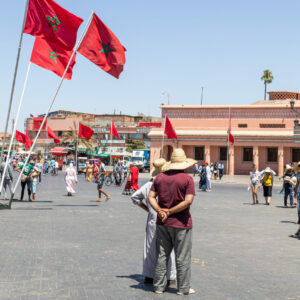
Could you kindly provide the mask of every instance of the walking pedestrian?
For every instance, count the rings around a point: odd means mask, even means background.
[[[194,176],[199,173],[198,172],[199,167],[197,162],[194,167],[194,171],[193,176],[196,177]]]
[[[68,194],[66,195],[71,196],[75,193],[75,184],[77,184],[78,183],[76,171],[74,168],[72,163],[70,163],[70,164],[67,168],[65,172],[65,181],[66,187]]]
[[[3,176],[4,178],[3,184],[4,194],[4,200],[8,200],[7,193],[7,188],[9,189],[10,193],[11,196],[12,194],[12,185],[13,179],[12,168],[10,164],[8,164],[6,174],[4,174],[5,165],[6,163],[6,159],[9,159],[7,158],[3,160],[0,167],[0,175],[1,181]]]
[[[91,182],[93,174],[93,162],[91,161],[90,160],[86,168],[86,180],[89,182]]]
[[[37,186],[37,184],[40,173],[39,169],[35,166],[37,165],[33,163],[32,165],[35,167],[34,170],[31,175],[31,182],[32,180],[31,186],[32,184],[31,191],[32,191],[31,200],[33,201],[37,198],[35,198]]]
[[[288,196],[290,200],[290,207],[296,207],[294,204],[294,187],[296,186],[297,182],[297,180],[293,173],[293,168],[290,166],[288,166],[284,175],[283,178],[284,186],[283,184],[284,190],[284,207],[288,207],[287,204],[287,200]]]
[[[223,176],[224,169],[224,165],[221,161],[218,165],[219,176],[219,180],[221,180]]]
[[[28,199],[29,202],[31,202],[32,184],[32,180],[31,176],[32,174],[35,170],[34,166],[34,162],[31,160],[25,167],[25,164],[19,165],[21,166],[16,169],[17,172],[21,173],[23,168],[24,168],[23,174],[21,176],[21,192],[20,201],[23,201],[24,193],[26,185],[27,185]]]
[[[97,185],[98,195],[98,200],[95,202],[102,202],[102,201],[101,197],[102,193],[106,196],[106,201],[107,201],[111,198],[110,195],[103,190],[103,186],[105,178],[106,172],[105,166],[103,162],[100,159],[99,162],[100,164],[98,172],[98,177],[96,181]]]
[[[212,172],[211,171],[211,166],[209,166],[208,162],[205,163],[206,167],[206,173],[207,187],[207,191],[209,191],[210,192],[212,188],[211,183]]]
[[[300,224],[300,160],[297,165],[296,163],[295,170],[297,181],[297,183],[295,187],[295,195],[297,200],[298,210],[298,222],[296,223]]]
[[[183,149],[175,149],[171,156],[171,161],[166,163],[162,168],[162,172],[155,179],[148,197],[150,204],[158,214],[157,221],[157,241],[158,257],[155,270],[154,285],[154,292],[161,295],[165,290],[167,283],[167,264],[172,250],[174,247],[177,273],[177,295],[188,295],[196,292],[190,287],[191,267],[192,231],[192,221],[190,209],[195,193],[194,181],[190,175],[184,173],[184,170],[194,165],[197,161],[187,158]]]
[[[133,163],[133,165],[130,169],[131,177],[131,181],[132,189],[135,191],[139,189],[138,182],[139,170],[136,166],[136,163]]]
[[[35,165],[36,168],[39,174],[38,177],[38,182],[41,183],[41,177],[42,169],[42,165],[40,160],[38,160]]]
[[[198,176],[200,176],[199,185],[199,190],[202,191],[206,192],[207,188],[207,182],[206,167],[205,163],[204,163],[201,169],[200,175]]]
[[[257,169],[257,166],[254,164],[253,163],[252,170],[250,173],[250,179],[249,190],[251,187],[252,193],[252,195],[253,205],[258,204],[259,204],[257,191],[260,186],[260,173]]]
[[[113,174],[113,175],[115,179],[116,184],[118,187],[121,183],[122,177],[122,166],[120,161],[116,162],[116,163],[114,167]]]
[[[151,180],[145,184],[137,191],[131,196],[133,203],[141,208],[148,213],[147,223],[146,228],[146,234],[144,243],[143,264],[143,268],[144,284],[153,284],[153,280],[155,272],[155,268],[157,259],[156,236],[156,226],[157,212],[153,209],[149,203],[148,197],[151,187],[153,183],[153,179],[160,173],[163,166],[166,162],[164,158],[158,158],[153,164],[155,168],[150,171]],[[171,281],[174,285],[176,278],[175,254],[172,250],[168,264],[167,278],[170,286]]]
[[[265,203],[266,205],[270,205],[271,197],[272,197],[273,179],[274,175],[276,175],[276,173],[268,167],[266,169],[262,171],[261,176],[262,179],[261,179],[263,187],[263,194],[265,198]]]

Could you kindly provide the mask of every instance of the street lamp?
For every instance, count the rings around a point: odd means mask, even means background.
[[[292,110],[294,109],[295,101],[294,100],[290,100],[290,106]]]
[[[166,91],[163,91],[162,94],[163,95],[167,94],[168,101],[168,105],[170,105],[170,93]]]

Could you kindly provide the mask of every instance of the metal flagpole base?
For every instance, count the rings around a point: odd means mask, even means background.
[[[4,204],[0,203],[0,210],[9,209],[11,209],[11,205],[10,207],[9,204]]]

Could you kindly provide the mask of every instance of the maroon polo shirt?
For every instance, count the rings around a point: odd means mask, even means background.
[[[151,188],[152,191],[156,192],[158,199],[158,203],[161,208],[171,208],[175,206],[184,200],[186,195],[190,194],[195,195],[194,179],[190,175],[186,174],[182,171],[169,171],[164,173],[160,173],[156,178]],[[156,225],[162,225],[171,227],[188,229],[192,228],[192,220],[190,212],[190,208],[189,207],[184,210],[178,213],[170,215],[164,224],[158,216],[157,219]]]

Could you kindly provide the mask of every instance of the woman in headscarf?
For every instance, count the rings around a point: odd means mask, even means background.
[[[166,163],[165,159],[159,157],[154,163],[154,168],[149,175],[153,178],[144,185],[137,191],[131,196],[133,203],[139,206],[148,213],[147,223],[146,228],[146,233],[144,245],[143,266],[144,283],[152,284],[155,273],[155,269],[157,257],[156,240],[156,224],[157,214],[155,210],[150,206],[148,199],[148,195],[153,183],[153,180],[161,171],[162,166]],[[172,251],[168,265],[168,275],[169,284],[171,280],[172,282],[176,280],[176,273],[175,258],[174,251]]]
[[[71,162],[69,166],[66,170],[65,175],[65,179],[66,187],[68,194],[68,196],[72,196],[73,193],[75,193],[75,184],[79,183],[78,182],[76,172],[74,168],[72,163]]]
[[[136,166],[136,163],[133,163],[133,165],[130,170],[131,176],[131,181],[132,189],[135,191],[139,189],[138,184],[138,180],[139,170]]]

